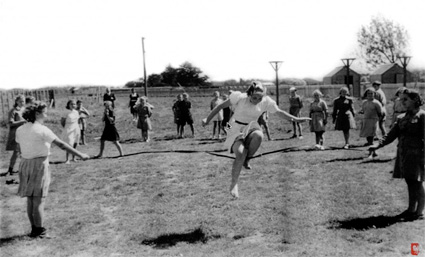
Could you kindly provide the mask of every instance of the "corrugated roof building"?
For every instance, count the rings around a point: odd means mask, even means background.
[[[339,66],[334,69],[323,78],[323,84],[326,85],[330,85],[337,84],[346,85],[347,83],[347,70],[345,66]],[[360,96],[360,83],[361,75],[357,72],[350,68],[349,71],[349,75],[348,80],[350,85],[352,85],[351,91],[352,91],[353,96],[358,97]]]
[[[370,74],[370,81],[380,81],[384,84],[388,84],[403,83],[404,74],[404,70],[401,66],[396,63],[390,63],[392,64],[387,64],[379,66],[375,71]],[[406,73],[407,73],[406,78],[406,82],[413,82],[413,78],[412,73],[407,70]]]

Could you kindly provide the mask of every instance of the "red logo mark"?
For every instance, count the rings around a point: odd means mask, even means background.
[[[419,253],[419,244],[417,243],[411,243],[411,254],[414,255],[418,255]]]

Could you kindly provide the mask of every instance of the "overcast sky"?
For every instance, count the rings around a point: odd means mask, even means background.
[[[274,80],[275,73],[268,61],[283,61],[278,77],[312,78],[321,79],[335,67],[342,65],[341,58],[353,57],[356,46],[357,33],[362,25],[368,25],[372,17],[381,15],[402,25],[408,30],[410,37],[410,47],[409,54],[413,56],[409,68],[425,68],[425,0],[359,0],[355,1],[329,0],[256,0],[154,0],[150,1],[136,0],[0,0],[0,88],[33,88],[64,85],[99,85],[122,86],[128,81],[143,77],[143,58],[141,37],[145,37],[146,74],[161,73],[168,64],[177,67],[187,60],[199,68],[213,80],[260,78]]]

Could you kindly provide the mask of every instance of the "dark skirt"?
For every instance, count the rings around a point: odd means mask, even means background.
[[[102,135],[101,138],[102,141],[119,141],[120,139],[120,137],[115,126],[116,125],[110,124],[106,124]]]

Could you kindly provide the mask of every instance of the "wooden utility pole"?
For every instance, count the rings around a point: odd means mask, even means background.
[[[278,106],[279,104],[279,84],[278,75],[278,71],[282,62],[283,61],[271,61],[268,63],[270,63],[272,67],[275,71],[276,75],[276,102]]]
[[[142,43],[143,57],[143,61],[144,77],[144,95],[147,96],[147,83],[146,72],[145,55],[144,41],[144,37],[142,37]]]
[[[350,93],[350,95],[353,95],[354,91],[353,93],[351,86],[350,88],[350,83],[349,79],[350,75],[350,66],[355,59],[356,58],[343,58],[345,59],[341,59],[345,66],[347,71],[346,80],[346,84],[348,89]],[[354,81],[353,82],[354,84]]]
[[[400,61],[403,67],[403,86],[406,87],[407,81],[407,66],[409,62],[412,57],[410,56],[397,56],[397,57]]]

